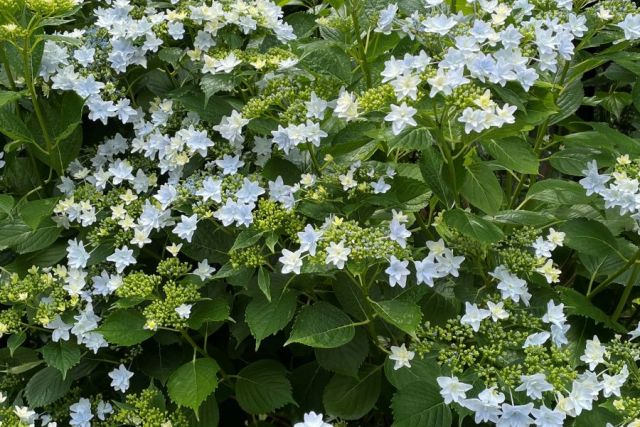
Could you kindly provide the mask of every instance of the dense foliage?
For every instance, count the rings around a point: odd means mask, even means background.
[[[0,425],[5,426],[372,426],[423,427],[479,424],[505,426],[640,426],[640,289],[640,9],[631,0],[307,0],[0,0],[0,342]]]

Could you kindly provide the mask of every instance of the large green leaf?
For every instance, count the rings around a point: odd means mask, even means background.
[[[461,189],[462,194],[467,201],[474,206],[489,214],[495,214],[500,208],[503,198],[503,191],[493,171],[484,163],[477,162],[467,166],[466,178]]]
[[[236,396],[238,403],[243,410],[251,414],[259,414],[268,413],[285,405],[291,403],[295,403],[292,396],[291,385],[286,376],[286,369],[278,362],[271,360],[259,360],[244,368],[238,374],[238,380],[236,384]]]
[[[81,354],[79,346],[74,341],[60,341],[58,342],[51,342],[44,346],[41,350],[44,359],[48,366],[55,368],[61,372],[63,380],[69,370],[80,362]]]
[[[29,405],[33,408],[38,408],[52,403],[63,397],[69,392],[72,380],[70,376],[64,379],[60,371],[52,367],[45,367],[32,376],[25,388],[24,393]]]
[[[537,182],[531,186],[527,194],[526,198],[530,200],[535,200],[546,203],[562,205],[589,204],[590,200],[586,195],[584,188],[576,182],[570,181],[565,181],[558,179],[547,179]]]
[[[334,306],[326,302],[320,301],[313,305],[303,308],[298,315],[296,319],[289,340],[284,344],[297,343],[304,344],[312,347],[323,348],[331,348],[340,346],[347,343],[353,339],[355,330],[350,318],[342,311]]]
[[[300,66],[320,74],[328,74],[336,77],[345,83],[350,83],[352,76],[352,71],[351,60],[344,50],[332,42],[326,41],[315,41],[304,46],[304,52],[300,60]]]
[[[386,378],[396,389],[402,389],[413,382],[420,381],[432,381],[441,374],[440,367],[436,361],[436,357],[426,358],[420,358],[417,356],[410,362],[412,367],[403,367],[398,370],[394,369],[395,362],[387,358],[384,368]]]
[[[594,305],[586,296],[570,288],[560,287],[561,300],[565,305],[565,310],[567,314],[572,315],[586,317],[591,319],[598,323],[602,324],[606,327],[619,333],[625,333],[626,331],[625,327],[618,323],[610,319],[610,317],[599,308]]]
[[[291,291],[286,291],[269,301],[264,295],[258,295],[248,304],[245,314],[245,319],[250,330],[256,341],[256,348],[259,347],[261,341],[267,337],[283,329],[291,320],[295,314],[297,297],[295,293]]]
[[[452,416],[449,407],[445,405],[436,383],[432,381],[417,381],[409,384],[394,395],[392,402],[392,406],[394,417],[393,427],[419,427],[450,426],[452,422]]]
[[[443,178],[442,173],[443,162],[440,154],[438,150],[431,146],[424,149],[420,158],[420,170],[425,181],[433,193],[442,203],[448,207],[452,205],[452,199],[451,192],[447,183]]]
[[[210,358],[200,358],[186,363],[173,372],[169,378],[167,384],[167,388],[169,395],[174,402],[179,405],[188,407],[197,412],[201,404],[214,392],[218,385],[217,376],[219,369],[217,362]]]
[[[121,346],[131,346],[140,343],[153,336],[154,332],[143,328],[146,322],[145,317],[139,311],[132,309],[128,310],[118,310],[109,315],[98,329],[97,331],[103,334],[104,337],[109,343]]]
[[[508,138],[500,140],[484,140],[483,144],[489,152],[501,165],[514,171],[526,174],[538,174],[539,161],[532,148],[525,140],[518,138]]]
[[[340,347],[328,349],[323,349],[319,348],[315,349],[316,360],[321,367],[329,371],[352,377],[356,377],[358,372],[369,352],[369,342],[366,334],[361,330],[359,330],[352,341]]]
[[[565,241],[565,245],[579,252],[596,256],[606,256],[612,253],[618,253],[617,243],[614,237],[606,226],[598,221],[582,218],[569,220],[561,226],[560,230],[566,234]]]
[[[397,299],[392,300],[380,301],[369,300],[376,314],[389,323],[395,326],[401,330],[409,334],[414,334],[421,321],[422,315],[420,308],[413,302]]]
[[[335,374],[324,389],[323,396],[323,400],[326,411],[330,414],[348,420],[355,420],[364,416],[372,409],[379,397],[381,384],[381,376],[380,367],[368,367],[361,372],[360,377],[357,378]]]
[[[502,239],[504,236],[503,232],[497,226],[492,223],[469,212],[458,209],[453,209],[444,213],[445,223],[450,227],[467,236],[472,238],[481,243],[494,243]]]
[[[189,317],[188,324],[193,329],[199,329],[205,322],[220,322],[224,321],[229,317],[230,311],[229,303],[223,298],[220,297],[209,300],[201,301],[195,304]]]

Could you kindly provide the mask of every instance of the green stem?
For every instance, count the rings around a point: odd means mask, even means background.
[[[30,35],[28,34],[25,38],[25,44],[22,52],[24,65],[25,80],[32,100],[33,107],[47,147],[48,156],[52,156],[53,145],[54,145],[49,134],[38,100],[37,92],[33,83],[33,79],[31,59]]]
[[[359,21],[357,14],[356,9],[353,4],[353,0],[348,1],[348,8],[354,27],[355,34],[360,58],[359,58],[361,65],[365,78],[367,89],[370,89],[372,86],[372,81],[371,74],[368,63],[366,57],[366,49],[363,42],[361,35],[361,31]]]
[[[321,168],[317,161],[316,154],[314,147],[312,143],[308,142],[307,145],[308,150],[312,165],[315,172],[318,176],[321,176]]]
[[[208,353],[203,349],[190,337],[186,331],[182,330],[180,332],[183,338],[192,346],[194,350],[206,357],[209,357]]]
[[[640,248],[623,266],[610,275],[594,289],[591,293],[587,294],[587,298],[591,299],[603,291],[618,277],[628,270],[628,268],[637,262],[640,258]]]
[[[11,90],[17,90],[14,79],[9,62],[3,47],[0,46],[0,60],[2,63],[4,67]]]
[[[441,146],[446,159],[448,171],[453,191],[453,195],[456,207],[460,207],[460,203],[458,187],[455,168],[452,156],[450,147],[448,142],[443,138]]]
[[[614,322],[618,320],[624,308],[633,288],[637,281],[638,275],[640,272],[640,264],[636,262],[633,269],[630,277],[624,289],[623,293],[613,314],[612,319]]]

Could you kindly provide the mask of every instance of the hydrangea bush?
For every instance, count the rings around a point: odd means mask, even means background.
[[[5,426],[107,426],[185,427],[246,426],[344,427],[349,426],[441,427],[474,425],[521,426],[640,426],[640,246],[640,8],[631,0],[166,0],[0,0],[0,344],[0,425]]]

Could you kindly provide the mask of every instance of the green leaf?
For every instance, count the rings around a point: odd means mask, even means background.
[[[479,242],[486,243],[494,243],[502,239],[504,236],[503,232],[494,224],[469,212],[457,208],[444,213],[444,219],[446,224],[450,227],[465,235],[474,239]]]
[[[16,92],[10,91],[0,90],[0,107],[1,107],[8,103],[21,99],[23,95],[23,92]]]
[[[539,167],[539,161],[533,150],[525,140],[517,138],[510,138],[501,140],[486,140],[482,142],[484,146],[500,165],[504,166],[509,169],[525,174],[537,174]]]
[[[329,371],[347,376],[356,377],[358,372],[369,352],[369,344],[367,336],[362,330],[357,331],[353,340],[346,344],[337,348],[325,349],[315,349],[316,360],[321,367]]]
[[[201,301],[195,304],[189,317],[188,324],[193,329],[199,329],[205,322],[221,322],[227,320],[230,314],[230,308],[226,299],[220,297],[209,300]]]
[[[305,45],[303,54],[300,58],[299,66],[306,68],[319,74],[333,75],[345,83],[351,83],[352,73],[351,59],[342,48],[329,41],[316,41]]]
[[[215,390],[218,384],[217,375],[219,367],[216,361],[210,358],[200,358],[189,362],[181,366],[172,373],[167,382],[167,387],[168,393],[173,402],[181,406],[189,407],[197,413],[200,406]]]
[[[118,310],[109,315],[98,329],[97,332],[102,333],[104,337],[109,343],[121,346],[131,346],[144,341],[154,335],[154,331],[143,329],[146,322],[145,317],[139,311],[132,309],[127,310]]]
[[[287,160],[274,156],[269,159],[263,168],[262,173],[264,178],[275,181],[279,177],[281,177],[284,183],[288,185],[292,185],[300,180],[301,173],[296,165]]]
[[[257,361],[242,369],[238,374],[238,379],[236,383],[236,396],[238,403],[242,409],[250,414],[261,414],[271,412],[289,403],[295,403],[292,396],[291,385],[286,376],[286,369],[279,363],[275,361],[266,359]]]
[[[420,127],[415,128],[410,128],[405,130],[390,141],[389,142],[389,149],[410,150],[415,150],[420,151],[425,149],[433,144],[434,140],[428,129]]]
[[[434,378],[441,375],[441,370],[434,356],[430,358],[420,358],[416,357],[410,362],[412,367],[403,367],[397,370],[394,369],[395,362],[387,358],[384,367],[385,375],[391,384],[398,389],[402,389],[413,382],[420,381],[433,381]]]
[[[409,334],[414,334],[421,321],[422,314],[419,307],[415,303],[398,299],[383,301],[376,301],[369,299],[370,302],[376,314],[389,323],[395,326],[401,330]]]
[[[419,427],[450,426],[452,422],[452,415],[449,407],[445,405],[437,386],[433,381],[420,381],[409,384],[394,395],[392,402],[392,406],[394,417],[393,427]]]
[[[192,424],[195,427],[217,427],[219,424],[219,411],[218,404],[216,399],[215,394],[211,394],[199,408],[197,420]]]
[[[342,311],[334,306],[326,302],[320,301],[311,306],[304,307],[297,316],[289,340],[284,344],[298,343],[318,348],[329,348],[338,347],[351,341],[354,338],[355,330],[350,318]]]
[[[68,370],[75,366],[80,362],[81,354],[79,346],[75,343],[71,341],[61,341],[57,342],[50,342],[40,350],[47,365],[60,371],[64,380],[68,371]]]
[[[250,330],[256,341],[256,348],[259,347],[261,341],[265,338],[279,331],[289,324],[295,313],[297,297],[295,293],[290,291],[286,291],[270,301],[261,295],[257,296],[248,304],[245,314],[245,319]]]
[[[7,340],[7,347],[9,350],[10,356],[13,357],[15,350],[21,346],[25,341],[27,336],[26,331],[21,331],[11,335]]]
[[[606,226],[600,222],[589,219],[582,218],[578,219],[573,219],[568,221],[560,227],[560,230],[566,234],[564,244],[570,248],[582,253],[597,256],[606,256],[612,253],[619,253],[616,241],[614,237]]]
[[[367,414],[373,407],[378,399],[380,393],[381,383],[380,367],[371,367],[364,370],[359,378],[335,374],[331,379],[325,388],[323,394],[323,401],[326,411],[331,415],[350,420],[355,420],[360,418]]]
[[[41,199],[30,201],[19,205],[19,213],[23,221],[30,227],[35,230],[41,224],[43,220],[50,217],[59,199],[57,196],[53,198]]]
[[[207,100],[212,96],[220,92],[230,92],[236,87],[237,83],[234,75],[230,74],[216,74],[214,75],[208,74],[203,76],[200,82],[200,85],[204,93]]]
[[[446,182],[442,176],[442,172],[443,162],[440,153],[435,148],[430,146],[423,150],[420,160],[420,170],[426,183],[433,193],[445,206],[450,207],[452,203],[452,199],[451,192]]]
[[[503,191],[493,171],[484,163],[477,162],[467,166],[468,173],[461,189],[461,193],[468,202],[488,214],[495,214],[500,208],[503,198]]]
[[[530,225],[533,226],[544,226],[556,221],[555,217],[549,213],[545,212],[538,212],[522,210],[505,210],[499,212],[491,218],[497,223],[506,224]]]
[[[4,213],[9,214],[11,211],[15,203],[13,197],[7,194],[0,194],[0,211]]]
[[[231,249],[229,250],[230,252],[246,248],[255,244],[259,241],[263,234],[264,233],[253,228],[248,228],[250,229],[243,230],[237,237]]]
[[[577,80],[564,88],[557,99],[557,103],[559,114],[555,115],[549,122],[549,125],[553,125],[567,118],[577,111],[577,110],[582,104],[584,96],[584,90],[581,80]]]
[[[72,380],[70,376],[63,380],[61,372],[55,368],[51,367],[45,367],[32,376],[25,388],[24,393],[29,405],[33,408],[38,408],[52,403],[63,397],[69,392]]]
[[[270,276],[268,270],[262,267],[260,267],[258,271],[258,287],[262,292],[269,302],[271,302],[271,289]]]
[[[537,182],[531,186],[527,194],[526,198],[552,204],[566,205],[587,204],[591,201],[586,195],[584,188],[576,182],[570,181],[565,181],[558,179],[546,179]]]
[[[33,230],[27,225],[19,219],[16,218],[1,225],[0,226],[0,247],[9,247],[14,249],[18,254],[24,254],[38,251],[47,247],[53,243],[58,237],[62,230],[53,221],[49,220],[39,229]]]
[[[34,140],[33,136],[29,129],[22,119],[16,115],[8,105],[0,107],[0,132],[10,138],[11,140],[16,141],[33,142]]]
[[[549,161],[553,168],[567,175],[579,176],[583,176],[582,172],[589,161],[596,160],[600,167],[612,164],[615,159],[615,156],[608,146],[604,149],[597,147],[574,144],[554,153],[550,156]]]
[[[570,288],[562,287],[557,288],[562,296],[561,300],[565,305],[565,312],[570,315],[586,317],[591,319],[598,323],[602,324],[606,327],[619,333],[625,333],[626,331],[625,327],[611,319],[607,314],[597,307],[584,295]]]

